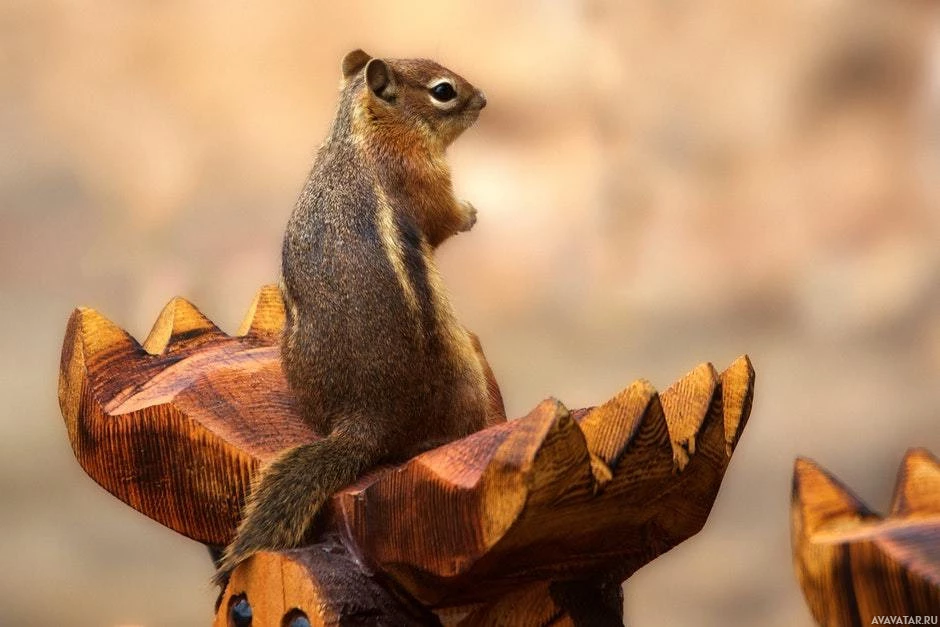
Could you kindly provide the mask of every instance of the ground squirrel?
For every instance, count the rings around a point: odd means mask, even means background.
[[[287,450],[264,468],[253,484],[237,534],[221,560],[216,580],[221,582],[232,568],[256,551],[289,548],[303,543],[313,517],[332,494],[378,463],[403,460],[423,450],[466,435],[505,418],[500,397],[475,337],[456,322],[431,254],[448,237],[471,228],[477,217],[472,205],[454,198],[445,148],[475,122],[486,101],[485,95],[460,76],[432,61],[378,59],[356,49],[343,59],[340,103],[329,136],[321,148],[286,229],[282,260],[282,291],[287,315],[281,348],[284,371],[303,416],[324,439]]]

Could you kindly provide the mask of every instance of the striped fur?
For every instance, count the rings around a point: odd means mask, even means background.
[[[320,150],[288,224],[283,244],[282,285],[287,317],[282,344],[283,369],[305,419],[326,439],[287,451],[263,470],[253,487],[237,537],[224,556],[217,580],[256,550],[289,548],[302,542],[313,517],[332,493],[378,462],[402,460],[426,448],[470,434],[486,425],[490,399],[484,368],[471,336],[456,320],[431,253],[454,233],[469,229],[476,217],[470,205],[455,199],[444,149],[475,121],[486,101],[482,93],[461,77],[429,60],[375,60],[358,50],[344,58],[340,103],[329,135]],[[446,77],[458,94],[446,108],[436,106],[427,86]]]

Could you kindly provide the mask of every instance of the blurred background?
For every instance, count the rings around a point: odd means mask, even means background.
[[[441,248],[439,261],[458,314],[482,339],[513,417],[552,394],[575,408],[601,402],[639,376],[663,388],[701,361],[712,361],[720,370],[739,354],[749,352],[759,376],[753,414],[708,523],[702,533],[638,572],[626,585],[626,622],[631,625],[810,625],[789,561],[789,479],[795,455],[809,455],[840,476],[876,509],[886,509],[900,457],[908,446],[940,448],[940,4],[925,0],[713,0],[445,2],[252,3],[7,0],[0,6],[0,564],[4,625],[206,625],[212,617],[211,565],[204,549],[123,506],[86,477],[72,457],[56,401],[57,364],[66,320],[75,305],[92,305],[141,339],[172,295],[187,296],[224,329],[234,331],[258,286],[277,279],[282,229],[334,112],[340,59],[356,46],[380,56],[431,56],[485,89],[490,103],[476,127],[452,146],[451,159],[458,195],[472,200],[481,215],[476,228]]]

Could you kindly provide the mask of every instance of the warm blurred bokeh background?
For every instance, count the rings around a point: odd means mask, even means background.
[[[315,8],[308,2],[254,3],[7,0],[0,7],[0,317],[0,585],[4,625],[202,625],[212,616],[211,566],[204,549],[131,511],[88,480],[72,458],[56,402],[57,359],[66,320],[74,305],[90,304],[142,338],[169,297],[184,294],[227,330],[234,330],[257,287],[277,278],[281,232],[316,148],[332,116],[341,57],[356,46],[382,56],[432,56],[486,89],[490,104],[479,122],[451,151],[457,187],[481,212],[476,229],[444,246],[439,258],[459,314],[481,335],[513,416],[553,393],[572,407],[598,402],[641,375],[662,388],[702,360],[721,366],[748,351],[759,374],[754,413],[708,524],[700,535],[642,570],[626,586],[629,625],[809,625],[791,567],[788,532],[789,478],[794,455],[810,455],[838,473],[877,508],[887,505],[896,466],[908,445],[940,446],[940,5],[926,0],[525,1],[338,3]]]

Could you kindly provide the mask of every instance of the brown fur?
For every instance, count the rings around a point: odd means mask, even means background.
[[[487,368],[474,338],[456,322],[432,257],[432,251],[449,237],[474,225],[475,209],[454,197],[444,149],[475,121],[486,101],[482,93],[461,77],[429,60],[378,60],[356,50],[344,58],[341,99],[331,132],[321,149],[287,227],[283,246],[282,289],[288,316],[281,348],[284,371],[305,418],[325,439],[285,451],[256,477],[236,539],[226,550],[216,578],[221,582],[232,568],[257,550],[293,548],[302,542],[315,515],[332,494],[375,464],[406,459],[424,449],[477,431],[501,411],[501,400],[491,397]],[[456,96],[442,104],[432,98],[429,86],[444,78],[456,89]]]

